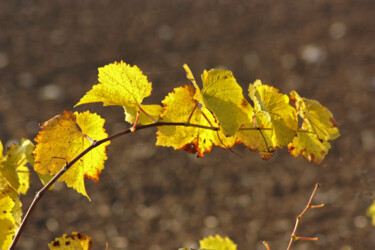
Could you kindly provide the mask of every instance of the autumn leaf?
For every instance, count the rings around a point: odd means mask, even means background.
[[[319,103],[319,102],[300,97],[295,91],[291,91],[291,99],[295,104],[298,114],[303,120],[302,126],[297,135],[288,146],[290,153],[295,157],[301,155],[310,161],[312,161],[317,164],[321,163],[331,146],[328,141],[336,139],[340,135],[335,121],[331,112]]]
[[[21,222],[22,212],[21,206],[22,206],[21,202],[19,198],[19,194],[17,190],[10,186],[6,179],[2,176],[0,174],[0,197],[10,197],[13,201],[15,205],[13,207],[12,212],[12,216],[13,216],[16,228],[18,229],[19,226]]]
[[[198,153],[198,157],[203,157],[205,152],[210,152],[213,145],[225,148],[233,146],[235,141],[233,137],[225,137],[221,131],[216,131],[205,128],[194,127],[192,126],[187,127],[181,126],[159,126],[158,128],[156,145],[161,146],[169,146],[174,147],[175,150],[182,149],[191,153]],[[217,128],[218,125],[210,111],[203,107],[200,109],[196,107],[196,103],[193,97],[195,93],[194,87],[187,85],[183,87],[175,88],[163,101],[164,107],[161,116],[161,121],[166,122],[186,122],[190,119],[190,123],[210,128],[212,126]]]
[[[99,102],[103,102],[104,106],[114,105],[123,106],[125,111],[125,120],[131,124],[135,122],[138,111],[141,111],[139,121],[139,123],[144,124],[154,123],[154,120],[159,120],[159,115],[162,109],[160,105],[145,105],[141,104],[144,98],[150,96],[152,88],[151,84],[147,79],[147,78],[137,66],[130,66],[122,61],[110,64],[103,67],[99,68],[99,84],[95,85],[91,90],[87,92],[75,106],[88,103]]]
[[[319,139],[327,141],[336,139],[340,136],[338,128],[335,120],[331,112],[325,107],[315,100],[311,100],[306,98],[300,97],[297,92],[293,91],[289,94],[291,95],[291,99],[294,103],[296,107],[298,114],[306,123],[308,128],[319,137]]]
[[[25,194],[29,188],[29,170],[26,165],[28,162],[33,165],[33,160],[32,153],[34,146],[30,140],[22,139],[21,145],[12,144],[7,148],[7,152],[5,156],[2,156],[2,149],[3,147],[0,141],[1,157],[0,166],[0,175],[4,176],[8,183],[21,194]]]
[[[41,125],[41,130],[35,140],[38,142],[34,151],[35,159],[34,170],[43,175],[55,175],[64,167],[66,163],[71,161],[92,144],[90,140],[98,140],[106,138],[108,136],[104,129],[104,120],[99,115],[88,112],[81,113],[65,111],[62,115],[58,115]],[[102,169],[104,169],[104,162],[107,158],[106,153],[106,147],[111,142],[106,142],[93,149],[84,156],[77,162],[63,175],[57,181],[64,181],[68,187],[72,187],[78,192],[90,199],[86,191],[84,184],[84,178],[86,177],[97,182]]]
[[[56,239],[48,244],[50,250],[87,250],[91,249],[93,245],[91,237],[86,234],[82,233],[74,232],[71,235],[65,234],[61,237]]]
[[[271,124],[267,122],[266,118],[263,117],[261,121],[264,126],[259,128],[252,123],[248,123],[243,126],[239,132],[235,133],[236,143],[241,143],[252,151],[257,151],[261,156],[263,160],[268,160],[273,156],[275,149],[273,145],[272,138],[272,131]],[[254,113],[249,111],[250,115]]]
[[[331,147],[330,144],[326,141],[319,140],[318,136],[314,133],[310,133],[306,130],[297,133],[297,136],[293,138],[293,141],[289,144],[288,148],[291,154],[295,157],[301,155],[305,158],[319,165]],[[305,122],[304,126],[308,126]]]
[[[199,249],[194,248],[184,247],[182,248],[178,248],[178,250],[208,250],[206,249],[199,248]]]
[[[204,86],[202,92],[199,88],[193,75],[187,65],[184,65],[187,77],[193,84],[195,88],[195,92],[193,99],[201,103],[203,107],[207,107],[207,101],[211,108],[207,108],[216,116],[218,113],[224,123],[230,121],[231,124],[224,125],[224,127],[228,126],[229,130],[235,133],[235,144],[242,143],[253,151],[258,150],[263,159],[268,159],[273,156],[274,148],[272,140],[272,124],[264,117],[258,117],[258,120],[263,122],[258,127],[254,125],[252,117],[253,117],[254,111],[250,104],[245,100],[242,94],[242,89],[236,82],[231,72],[224,70],[215,70],[205,71],[202,76],[203,84]],[[220,119],[218,116],[217,119],[220,124]],[[217,106],[217,112],[214,111]]]
[[[370,219],[371,217],[372,225],[375,226],[375,201],[374,201],[367,210],[366,213],[366,217],[367,215]]]
[[[235,250],[237,249],[237,245],[231,240],[227,237],[223,238],[221,236],[217,235],[215,237],[211,236],[207,237],[202,240],[199,241],[200,245],[200,248],[208,249],[213,250]]]
[[[1,198],[0,199],[0,249],[8,249],[12,241],[12,239],[14,235],[14,229],[15,225],[13,216],[12,215],[12,209],[14,205],[14,203],[10,197],[3,197]]]
[[[13,237],[20,226],[22,214],[21,203],[19,199],[18,193],[16,189],[9,185],[9,183],[4,176],[0,175],[0,249],[8,249],[12,242]]]
[[[238,84],[231,71],[220,69],[212,69],[208,71],[205,70],[202,75],[203,88],[200,90],[188,66],[185,63],[184,68],[187,74],[187,78],[191,80],[196,90],[193,98],[196,100],[215,115],[222,131],[227,136],[232,136],[239,130],[241,126],[249,121],[248,115],[246,112],[246,107],[250,105],[243,96],[242,89]]]
[[[249,96],[252,100],[254,104],[254,113],[256,126],[260,128],[272,128],[272,146],[281,148],[288,145],[292,140],[296,133],[298,126],[296,114],[296,111],[293,107],[289,105],[289,99],[287,95],[279,93],[279,90],[271,86],[262,84],[260,80],[256,80],[254,84],[249,84]]]

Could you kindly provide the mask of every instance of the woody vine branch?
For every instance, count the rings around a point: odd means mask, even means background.
[[[93,140],[91,145],[83,151],[71,161],[66,163],[64,167],[41,189],[37,192],[25,215],[9,249],[9,250],[13,250],[17,244],[18,241],[32,213],[38,203],[45,193],[62,175],[68,171],[73,164],[74,164],[85,155],[92,150],[105,142],[110,141],[124,135],[141,130],[154,127],[163,126],[175,126],[194,127],[198,128],[211,130],[215,131],[219,131],[219,127],[213,127],[205,126],[197,124],[187,123],[179,122],[181,123],[173,122],[159,122],[161,121],[146,125],[137,125],[119,132],[101,140]],[[270,128],[248,128],[245,130],[270,130]]]

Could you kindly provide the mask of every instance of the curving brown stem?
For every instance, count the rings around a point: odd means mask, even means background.
[[[104,139],[96,141],[92,141],[92,144],[82,152],[70,162],[67,162],[63,168],[41,189],[37,192],[25,215],[17,232],[9,249],[9,250],[13,250],[16,246],[22,232],[29,219],[31,214],[39,201],[43,196],[46,191],[75,163],[81,158],[93,149],[105,142],[110,141],[123,135],[147,128],[163,126],[175,126],[194,127],[216,131],[220,129],[216,127],[205,126],[197,124],[184,123],[168,122],[156,122],[151,124],[145,125],[140,125],[134,124],[137,125],[117,133],[110,136]]]

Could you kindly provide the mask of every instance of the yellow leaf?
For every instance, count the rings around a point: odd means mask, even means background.
[[[0,164],[2,162],[3,158],[3,145],[0,139]]]
[[[195,89],[195,93],[193,97],[196,100],[201,104],[204,105],[203,97],[199,87],[197,84],[194,76],[187,64],[184,64],[183,67],[185,69],[186,73],[186,77],[192,82]]]
[[[41,130],[35,140],[38,142],[34,151],[35,159],[34,170],[43,175],[49,174],[54,176],[64,167],[66,163],[71,161],[92,144],[88,137],[94,140],[98,140],[106,138],[108,136],[104,129],[104,120],[99,115],[88,112],[81,113],[65,111],[62,115],[58,115],[41,125]],[[107,158],[106,153],[106,146],[110,143],[109,141],[100,145],[89,152],[73,165],[65,174],[60,177],[58,181],[64,181],[68,187],[72,187],[78,192],[84,195],[89,199],[84,184],[84,176],[97,182],[102,169],[104,169],[104,162]]]
[[[302,132],[298,132],[296,137],[294,137],[292,142],[288,146],[290,153],[295,157],[299,156],[300,154],[305,158],[319,165],[331,147],[327,141],[321,141],[316,134],[303,131]]]
[[[366,215],[371,218],[372,222],[372,225],[375,226],[375,200],[367,210]]]
[[[319,138],[319,139],[327,141],[336,139],[340,136],[335,119],[333,117],[332,113],[325,107],[315,100],[311,100],[306,98],[300,97],[297,92],[293,91],[289,94],[291,95],[291,99],[294,103],[296,107],[298,113],[307,124],[308,128],[311,129],[310,131],[315,133]]]
[[[7,153],[0,163],[0,174],[6,178],[10,185],[14,188],[19,192],[25,195],[29,187],[29,169],[25,165],[29,162],[33,165],[32,152],[34,145],[28,140],[22,139],[22,144],[20,145],[13,144],[7,148]]]
[[[74,232],[70,235],[65,234],[61,237],[55,239],[55,240],[48,244],[50,250],[87,250],[91,249],[93,245],[91,237],[83,233]]]
[[[220,69],[212,69],[209,71],[204,71],[202,75],[203,88],[200,90],[188,66],[185,63],[184,67],[187,73],[187,78],[193,82],[196,92],[193,98],[196,100],[215,115],[222,131],[227,136],[233,136],[240,128],[240,127],[249,122],[248,114],[244,111],[249,104],[243,96],[242,89],[238,84],[231,71]]]
[[[138,123],[146,125],[149,124],[153,123],[154,121],[149,117],[150,115],[157,122],[162,111],[162,107],[159,105],[140,105],[141,109],[144,110],[149,116],[148,116],[143,112],[140,112],[140,115]],[[130,123],[134,123],[135,119],[136,119],[137,113],[140,109],[139,107],[124,107],[126,121]]]
[[[291,154],[296,157],[300,155],[317,164],[321,163],[331,146],[328,141],[336,139],[340,135],[335,121],[330,111],[320,104],[319,102],[300,97],[294,90],[290,94],[299,115],[303,120],[302,127],[292,141],[288,146]]]
[[[263,160],[268,160],[273,156],[275,149],[273,145],[272,138],[272,127],[270,123],[266,120],[267,119],[263,117],[257,119],[264,125],[259,128],[255,127],[253,123],[249,123],[244,125],[235,135],[236,141],[238,143],[242,143],[252,151],[257,151],[261,156]],[[249,112],[250,114],[253,112]]]
[[[231,240],[227,237],[223,238],[221,236],[217,235],[215,237],[211,236],[207,237],[202,240],[200,240],[200,248],[208,249],[213,250],[235,250],[237,249],[237,245]]]
[[[203,157],[205,152],[210,152],[213,145],[216,145],[224,148],[228,148],[234,145],[235,141],[233,137],[225,137],[221,131],[215,131],[207,129],[195,127],[173,126],[159,126],[158,128],[156,145],[161,146],[171,146],[175,149],[182,149],[192,153],[198,153],[198,157]],[[163,101],[164,107],[161,116],[161,120],[164,122],[187,122],[191,115],[190,123],[210,127],[217,127],[218,125],[210,111],[203,107],[200,109],[193,98],[195,90],[192,86],[187,85],[183,87],[175,88]]]
[[[249,96],[254,103],[254,110],[256,125],[260,128],[272,128],[272,146],[281,148],[289,144],[292,140],[296,133],[298,126],[296,111],[293,107],[289,105],[289,100],[288,96],[279,93],[279,90],[273,87],[267,85],[263,85],[259,79],[253,84],[249,84]]]
[[[19,199],[17,190],[14,189],[2,175],[0,175],[0,249],[8,249],[12,241],[12,239],[19,227],[21,222],[22,212],[21,205],[22,205]]]
[[[15,224],[14,219],[12,215],[12,209],[14,205],[14,203],[10,197],[1,197],[0,195],[0,249],[8,249],[12,241],[12,239],[15,233]]]
[[[77,106],[83,104],[97,102],[103,102],[103,106],[116,105],[123,106],[126,114],[125,120],[130,123],[134,123],[136,117],[137,111],[140,111],[141,109],[150,111],[153,118],[157,121],[162,108],[158,105],[141,105],[143,99],[151,94],[152,87],[150,82],[148,82],[147,78],[137,66],[131,66],[121,61],[120,63],[116,62],[99,68],[99,78],[98,76],[99,83],[92,88],[76,105]],[[140,123],[144,124],[153,123],[153,120],[151,119],[145,114],[141,112]]]
[[[10,197],[13,201],[15,205],[13,207],[12,213],[16,227],[17,228],[18,228],[21,222],[22,213],[22,209],[21,208],[22,204],[19,198],[19,194],[17,190],[12,187],[6,179],[6,178],[1,175],[0,176],[0,197]]]

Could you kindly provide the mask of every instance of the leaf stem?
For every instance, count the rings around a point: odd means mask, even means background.
[[[186,122],[188,124],[189,124],[191,119],[194,112],[198,106],[198,101],[195,101],[195,105]]]
[[[207,117],[201,109],[200,111],[201,113],[206,120],[210,125],[212,128],[213,126],[212,124]],[[211,111],[210,110],[210,112],[211,112]]]
[[[138,107],[140,110],[142,112],[147,116],[155,123],[157,122],[154,117],[153,117],[149,114],[143,109],[142,109],[141,105],[138,104]]]
[[[136,129],[136,127],[138,123],[140,115],[140,111],[137,111],[137,114],[136,119],[132,127],[131,128],[131,132],[134,132]]]

